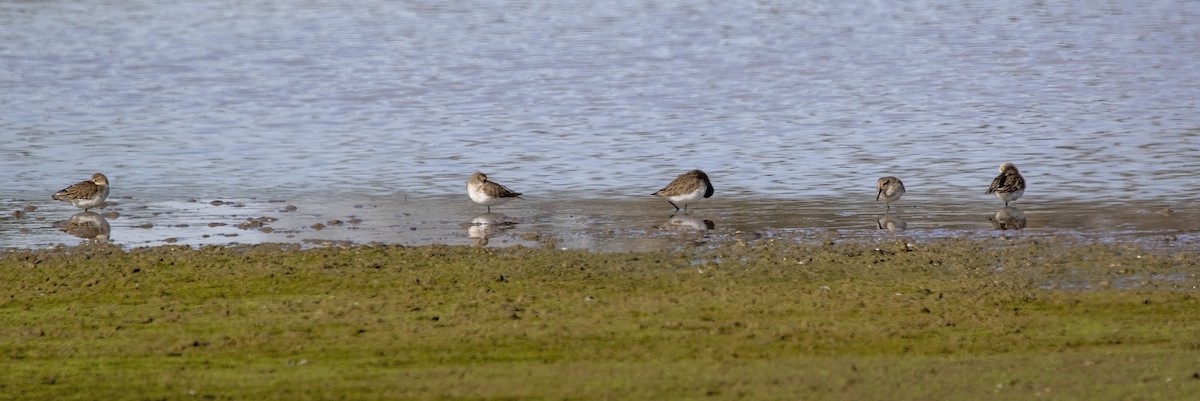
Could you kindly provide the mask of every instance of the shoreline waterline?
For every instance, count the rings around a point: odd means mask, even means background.
[[[260,198],[192,198],[170,201],[114,195],[106,208],[94,210],[110,228],[104,240],[126,247],[169,245],[193,246],[271,243],[295,243],[307,246],[367,244],[525,246],[604,251],[636,251],[674,249],[694,243],[718,244],[769,239],[801,242],[830,238],[873,240],[900,237],[919,241],[952,238],[1066,237],[1095,242],[1135,243],[1145,247],[1177,248],[1200,240],[1200,211],[1188,204],[1159,201],[1134,201],[1118,204],[1065,201],[1041,203],[1035,198],[1014,203],[1009,208],[982,195],[972,203],[911,193],[887,210],[882,202],[833,198],[779,199],[711,198],[697,203],[686,212],[675,213],[669,203],[651,196],[598,199],[529,196],[492,209],[491,213],[462,196],[355,197],[324,193]],[[7,232],[0,241],[0,248],[44,248],[95,240],[67,230],[82,211],[52,200],[0,200],[5,216],[0,219],[0,230]]]

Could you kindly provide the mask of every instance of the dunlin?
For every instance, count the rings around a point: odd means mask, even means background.
[[[494,182],[489,181],[486,175],[480,172],[476,172],[467,180],[467,190],[468,194],[473,201],[481,205],[487,206],[490,213],[490,206],[502,204],[514,198],[518,198],[523,194],[515,192],[504,186]]]
[[[1013,164],[1008,161],[1000,165],[999,170],[1000,174],[994,179],[985,194],[994,194],[1001,200],[1005,202],[1006,207],[1010,201],[1015,201],[1022,196],[1026,187],[1026,183],[1024,179]]]
[[[103,204],[109,193],[109,185],[107,177],[100,173],[94,173],[89,181],[81,181],[55,193],[52,197],[55,200],[65,201],[70,203],[74,206],[84,209],[85,211]]]
[[[900,199],[906,192],[904,185],[899,179],[893,176],[878,178],[877,185],[877,194],[876,201],[883,200],[887,206],[888,210],[890,210],[890,203]]]
[[[691,170],[679,176],[664,188],[652,194],[667,199],[675,208],[677,212],[680,208],[676,203],[681,203],[685,206],[682,209],[686,211],[688,204],[697,201],[702,198],[708,198],[713,195],[714,189],[708,177],[703,171],[697,170]]]

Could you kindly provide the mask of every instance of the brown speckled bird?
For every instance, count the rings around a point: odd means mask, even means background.
[[[468,194],[473,201],[481,205],[487,206],[489,213],[491,206],[502,204],[514,198],[519,198],[523,194],[515,192],[504,186],[488,180],[487,175],[481,172],[476,172],[470,176],[467,182],[467,190]]]
[[[1009,162],[1005,162],[999,166],[1000,173],[992,182],[985,194],[994,194],[1008,206],[1008,202],[1015,201],[1022,197],[1026,188],[1026,184],[1025,180],[1019,172],[1015,165]]]
[[[680,175],[664,188],[652,194],[666,199],[677,211],[681,209],[676,203],[682,203],[684,212],[689,204],[703,198],[708,198],[713,195],[714,189],[708,176],[702,170],[692,170]]]
[[[890,210],[890,203],[895,201],[905,194],[906,190],[903,183],[896,177],[892,176],[888,176],[877,179],[877,194],[876,201],[883,200],[887,206],[887,209]]]
[[[70,186],[59,191],[52,196],[52,199],[69,202],[74,206],[84,209],[86,211],[91,208],[97,207],[103,204],[109,193],[109,183],[107,177],[103,174],[97,172],[92,175],[90,180],[77,183]]]

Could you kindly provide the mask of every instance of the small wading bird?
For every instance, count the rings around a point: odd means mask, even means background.
[[[91,208],[97,207],[103,204],[109,193],[109,184],[106,176],[97,172],[92,175],[90,180],[79,182],[59,191],[52,196],[53,200],[66,201],[76,207],[81,208],[87,211]]]
[[[878,178],[877,185],[877,194],[876,201],[884,200],[887,207],[890,211],[890,203],[900,199],[906,192],[904,185],[899,179],[893,176]]]
[[[702,170],[692,170],[680,175],[664,188],[652,194],[664,198],[675,207],[676,212],[680,210],[678,203],[682,203],[685,212],[689,203],[695,202],[703,198],[708,198],[713,195],[714,189],[707,175]]]
[[[470,176],[467,182],[467,192],[471,199],[478,204],[486,206],[490,214],[490,206],[500,205],[514,198],[520,198],[521,193],[515,192],[504,186],[494,182],[488,181],[487,175],[481,172],[476,172]]]
[[[1009,202],[1018,200],[1023,194],[1026,188],[1026,182],[1013,163],[1006,162],[1000,165],[999,170],[1000,174],[994,179],[985,194],[994,194],[1008,206]]]

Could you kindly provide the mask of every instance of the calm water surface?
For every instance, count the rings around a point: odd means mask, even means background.
[[[718,191],[705,216],[726,236],[758,230],[868,230],[876,222],[873,181],[881,175],[900,175],[910,190],[902,202],[911,230],[990,230],[987,217],[1002,205],[983,192],[1000,162],[1015,161],[1031,184],[1022,201],[1032,229],[1180,234],[1191,239],[1198,211],[1194,172],[1200,169],[1200,68],[1200,1],[963,2],[944,0],[901,2],[713,1],[709,2],[367,1],[0,2],[0,172],[4,178],[0,246],[40,246],[74,239],[50,227],[76,211],[48,200],[48,194],[101,170],[113,181],[113,241],[126,244],[250,242],[349,238],[356,241],[461,243],[479,210],[462,195],[467,175],[480,169],[529,198],[504,206],[516,225],[503,225],[511,244],[539,242],[547,231],[589,248],[606,238],[658,237],[670,209],[646,196],[686,169],[702,168],[712,176]],[[240,220],[273,216],[281,232],[230,231]],[[316,231],[311,224],[356,217],[365,221]],[[216,199],[234,200],[240,207],[210,205]],[[7,213],[29,206],[37,209],[17,218]]]

